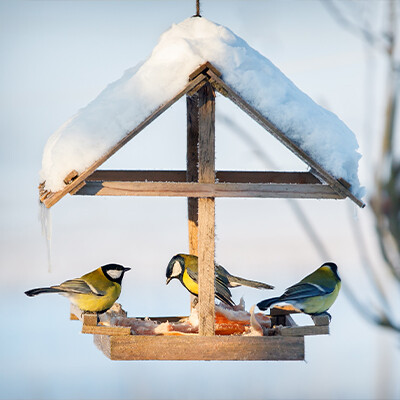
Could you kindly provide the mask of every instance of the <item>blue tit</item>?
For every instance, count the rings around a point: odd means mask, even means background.
[[[332,305],[337,298],[341,285],[341,280],[338,274],[338,270],[337,265],[331,262],[327,262],[315,271],[296,284],[288,288],[281,296],[268,299],[261,301],[257,305],[260,310],[266,310],[274,304],[283,302],[291,304],[305,313],[310,315],[327,314],[330,318],[330,314],[326,312]]]
[[[66,297],[82,311],[100,314],[111,308],[120,295],[121,291],[121,284],[125,273],[132,268],[122,266],[117,264],[107,264],[91,272],[84,275],[80,278],[65,281],[59,285],[42,288],[32,289],[25,292],[26,295],[31,297],[43,293],[58,293]]]
[[[182,254],[176,254],[169,262],[166,272],[166,285],[174,278],[178,279],[187,290],[193,295],[198,296],[198,257],[194,255]],[[231,293],[229,288],[240,286],[242,285],[260,289],[273,289],[273,286],[260,282],[249,280],[231,275],[226,269],[215,263],[215,297],[227,305],[234,306]]]

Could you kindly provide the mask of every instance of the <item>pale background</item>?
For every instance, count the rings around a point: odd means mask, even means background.
[[[370,324],[357,312],[342,291],[332,310],[331,335],[306,338],[306,362],[112,362],[94,347],[91,336],[80,334],[80,322],[69,321],[69,303],[60,296],[27,297],[22,293],[29,288],[58,283],[81,275],[105,263],[115,262],[134,267],[126,276],[120,301],[131,316],[188,314],[189,296],[177,280],[165,287],[165,267],[173,254],[187,251],[186,199],[171,198],[84,198],[67,196],[52,209],[51,273],[49,269],[45,238],[41,234],[37,188],[43,148],[48,137],[75,112],[94,98],[107,84],[119,78],[125,70],[148,57],[163,31],[195,13],[194,1],[13,1],[0,1],[0,74],[1,190],[0,283],[2,325],[0,336],[0,398],[7,399],[392,399],[400,398],[399,374],[400,362],[399,337]],[[373,182],[372,177],[382,126],[385,62],[378,52],[370,52],[364,42],[340,26],[320,1],[203,1],[203,16],[228,27],[277,65],[299,88],[340,117],[357,135],[361,150],[360,179],[370,195]],[[216,260],[236,274],[274,284],[279,292],[328,260],[321,257],[285,200],[218,200]],[[369,209],[357,210],[349,201],[305,200],[300,203],[345,281],[368,308],[377,302],[363,270],[352,228],[355,224],[363,234],[370,257],[379,271],[382,265]],[[185,168],[186,130],[185,101],[181,100],[121,150],[102,167],[140,169],[181,169]],[[268,169],[249,145],[224,123],[220,116],[229,116],[257,142],[279,169],[303,170],[307,168],[233,105],[219,96],[217,100],[217,169]],[[247,308],[271,294],[255,290],[238,288],[233,291],[235,302],[244,296]],[[383,276],[394,306],[399,304],[399,288]],[[368,11],[377,6],[377,19],[382,20],[380,2],[365,2]]]

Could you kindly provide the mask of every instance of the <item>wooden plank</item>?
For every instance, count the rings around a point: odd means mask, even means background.
[[[87,181],[82,181],[81,183],[68,193],[71,195],[74,195],[85,186],[86,182]]]
[[[318,335],[329,334],[329,326],[318,326],[311,325],[307,326],[294,326],[286,327],[284,326],[280,328],[280,334],[287,337],[288,336],[292,337],[295,336]]]
[[[316,327],[317,326],[325,326],[330,324],[330,319],[329,315],[325,314],[323,315],[319,315],[311,316],[312,319]]]
[[[85,334],[113,335],[130,335],[131,331],[130,327],[98,325],[98,319],[100,319],[100,322],[104,322],[109,324],[111,316],[109,311],[98,315],[96,314],[85,313],[80,310],[76,305],[71,304],[70,309],[70,319],[82,320],[82,328],[81,332]]]
[[[276,306],[272,308],[270,312],[271,316],[274,320],[272,323],[275,325],[284,325],[278,329],[282,336],[295,336],[316,335],[329,334],[329,317],[324,315],[320,316],[310,316],[313,320],[315,325],[310,325],[302,326],[298,326],[290,314],[301,313],[301,311],[290,305],[285,306]],[[326,317],[328,320],[327,322]]]
[[[189,75],[189,80],[193,80],[195,78],[199,75],[203,73],[205,73],[209,70],[210,70],[216,75],[220,77],[222,76],[221,72],[209,62],[206,62],[200,66],[194,71]]]
[[[273,336],[269,337],[219,336],[200,336],[196,335],[174,336],[141,336],[137,335],[125,336],[114,336],[94,335],[94,341],[97,347],[109,358],[113,360],[304,360],[304,337],[291,337]]]
[[[340,199],[345,197],[336,193],[329,185],[323,184],[274,184],[252,183],[208,183],[186,182],[104,182],[95,181],[89,182],[74,195],[118,196],[147,196],[200,197],[198,198],[210,197],[271,198]]]
[[[212,86],[207,83],[199,92],[198,106],[199,110],[199,125],[198,154],[199,159],[198,168],[198,181],[201,183],[215,183],[215,98]]]
[[[68,185],[58,192],[52,193],[43,200],[43,202],[48,209],[55,204],[68,193],[70,192],[81,183],[116,152],[127,143],[153,121],[183,96],[199,83],[206,78],[204,75],[200,75],[188,83],[178,94],[155,110],[136,127],[131,131],[129,132],[115,145],[105,154],[101,157],[83,172],[74,180]]]
[[[278,316],[283,315],[285,316],[291,314],[297,313],[301,313],[301,311],[293,306],[291,305],[285,305],[281,306],[275,306],[270,309],[270,315],[273,316]]]
[[[86,182],[98,181],[141,182],[196,182],[198,178],[197,170],[198,158],[195,158],[193,163],[189,163],[187,171],[179,170],[97,170],[86,179]],[[323,184],[312,173],[308,172],[267,171],[215,171],[215,178],[216,182],[237,183],[266,183],[309,184]],[[197,155],[197,144],[191,144],[191,150],[187,152],[193,157]]]
[[[110,326],[105,326],[101,325],[93,326],[83,324],[81,333],[86,334],[102,335],[123,336],[127,336],[131,335],[131,329],[130,327]]]
[[[199,90],[207,83],[207,80],[204,80],[202,81],[190,91],[186,94],[189,96],[193,96],[196,95]]]
[[[199,198],[199,230],[198,235],[199,241],[198,246],[199,284],[199,335],[213,335],[215,331],[215,292],[214,283],[215,245],[215,202],[214,198]]]
[[[71,171],[64,179],[64,183],[68,185],[69,184],[75,179],[77,178],[78,174],[79,173],[75,170]]]
[[[199,335],[204,336],[212,336],[215,332],[215,285],[214,281],[215,255],[215,198],[198,198],[198,263],[199,293],[198,298],[199,302],[198,306],[199,314]],[[210,84],[207,84],[198,91],[198,122],[199,126],[198,153],[198,178],[199,184],[214,184],[215,180],[215,98],[213,90]]]
[[[198,182],[198,152],[199,130],[198,105],[199,98],[197,94],[192,97],[186,96],[187,106],[187,158],[187,171],[181,171],[185,173],[185,181],[190,182]],[[189,254],[198,255],[198,198],[192,197],[188,197],[188,224],[189,246]],[[192,297],[191,304],[193,304],[193,299]]]
[[[321,166],[316,162],[297,145],[292,141],[279,129],[275,125],[249,104],[229,86],[211,70],[206,70],[211,79],[210,81],[217,91],[226,96],[258,123],[272,134],[277,139],[295,154],[308,165],[327,183],[339,194],[344,197],[348,197],[361,208],[365,207],[364,203],[350,192],[349,189],[344,186]]]
[[[94,327],[92,326],[97,326],[98,318],[97,314],[92,314],[82,313],[81,316],[82,321],[84,326],[89,326]]]

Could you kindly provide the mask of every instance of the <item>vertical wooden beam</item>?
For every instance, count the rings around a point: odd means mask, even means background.
[[[187,182],[198,182],[198,144],[199,140],[198,107],[199,97],[197,92],[196,94],[192,96],[186,95],[187,109],[187,167],[186,178]],[[192,198],[188,197],[188,223],[189,245],[189,253],[191,254],[198,255],[198,198]]]
[[[187,109],[187,163],[186,178],[187,182],[198,182],[198,144],[199,140],[198,109],[198,105],[199,97],[197,92],[192,96],[186,95]],[[198,256],[198,198],[188,197],[187,201],[188,207],[188,229],[189,249],[189,253]],[[191,309],[194,308],[197,302],[197,297],[191,294],[190,297],[190,305]]]
[[[198,270],[199,292],[199,334],[205,336],[211,336],[215,334],[215,274],[214,270],[215,252],[215,198],[199,198],[198,203]],[[198,166],[198,179],[200,183],[211,183],[215,182],[215,96],[211,85],[208,83],[198,90],[198,123],[199,134],[198,155],[199,159]]]
[[[199,251],[198,260],[199,302],[198,306],[199,314],[199,334],[203,336],[213,336],[215,333],[215,284],[214,280],[215,240],[215,202],[214,198],[199,198]]]

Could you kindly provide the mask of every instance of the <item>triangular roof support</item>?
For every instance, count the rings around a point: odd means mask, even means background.
[[[57,192],[44,192],[40,193],[40,198],[47,208],[51,207],[67,194],[77,190],[77,188],[83,185],[86,178],[90,176],[96,169],[106,161],[115,153],[139,133],[147,126],[169,108],[183,96],[194,88],[200,83],[207,78],[205,75],[200,75],[188,83],[182,91],[181,91],[170,100],[162,105],[151,114],[136,127],[126,134],[126,136],[122,139],[105,154],[78,176],[77,176],[71,181],[61,190]],[[44,185],[43,183],[39,186],[39,190],[43,190]]]
[[[316,174],[332,187],[337,193],[349,198],[354,201],[357,205],[363,208],[365,204],[350,192],[349,189],[350,185],[342,179],[341,182],[335,178],[320,165],[309,156],[298,146],[291,140],[279,129],[260,113],[251,106],[219,77],[211,70],[207,70],[207,74],[210,78],[211,83],[216,90],[224,96],[228,98],[251,117],[254,120],[267,130],[276,138],[308,165],[313,171]]]
[[[157,109],[98,160],[79,175],[74,170],[66,177],[64,189],[54,193],[45,191],[43,182],[39,187],[40,193],[40,199],[48,209],[68,193],[83,195],[163,195],[195,197],[276,197],[307,198],[344,198],[348,197],[360,207],[365,207],[364,203],[351,193],[349,184],[343,179],[336,179],[264,116],[255,109],[238,94],[223,80],[218,70],[211,64],[207,62],[194,71],[189,77],[189,82],[177,95]],[[95,172],[97,168],[184,95],[190,97],[199,92],[205,84],[211,84],[214,89],[232,101],[253,119],[282,143],[310,167],[312,173],[320,178],[327,185],[320,183],[303,183],[298,181],[286,183],[285,172],[275,173],[275,178],[281,174],[279,179],[271,182],[264,179],[263,184],[255,184],[253,180],[241,181],[233,185],[238,180],[234,172],[229,172],[234,181],[218,182],[193,182],[188,168],[186,181],[165,181],[155,178],[152,183],[144,176],[144,181],[116,180],[109,182],[95,180]],[[154,172],[147,172],[154,176]],[[130,173],[126,171],[125,176]]]

